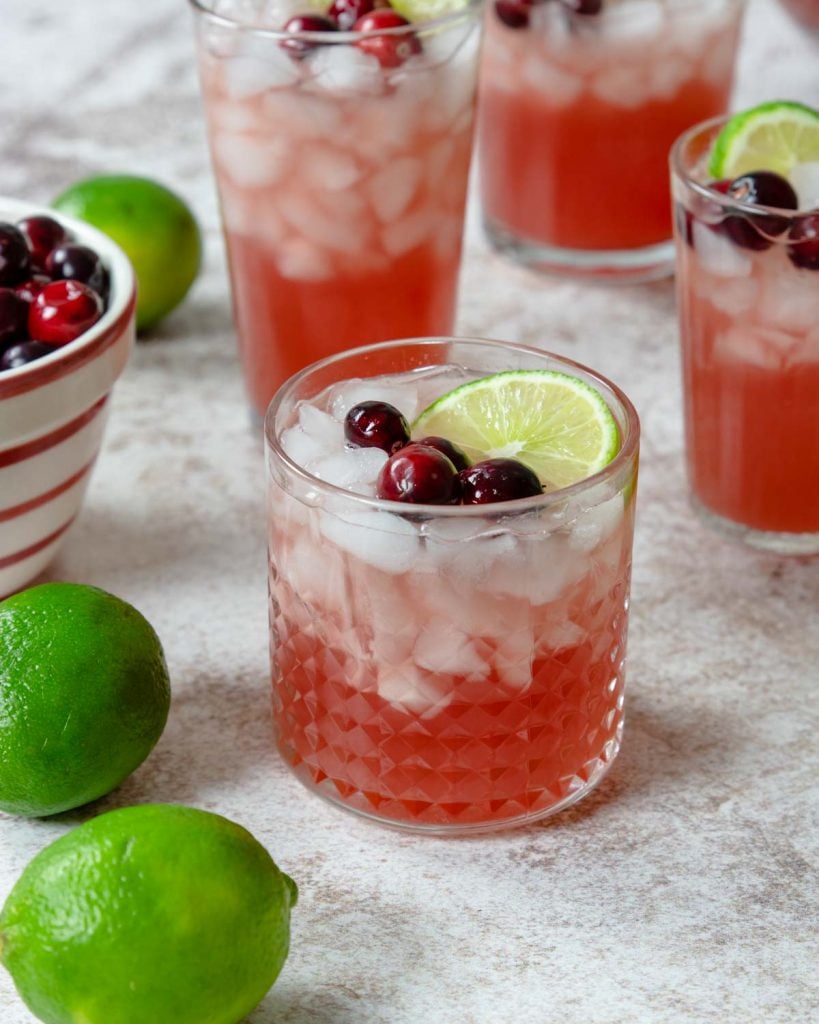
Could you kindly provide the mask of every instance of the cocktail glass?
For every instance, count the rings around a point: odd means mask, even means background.
[[[526,0],[499,0],[487,4],[480,88],[478,152],[484,224],[492,245],[521,262],[553,272],[633,280],[664,276],[673,269],[672,225],[667,182],[667,157],[671,144],[687,127],[728,110],[743,0],[606,0],[599,15],[573,14],[558,0],[526,4]],[[524,20],[515,21],[509,10],[523,10]]]
[[[321,362],[297,375],[277,393],[266,418],[271,646],[275,732],[281,756],[307,787],[332,802],[375,820],[412,830],[453,833],[500,828],[541,818],[579,800],[603,778],[619,750],[623,721],[623,687],[639,425],[634,407],[616,386],[573,362],[529,348],[495,342],[445,338],[401,341],[359,349]],[[304,471],[304,462],[326,447],[329,460],[343,455],[343,417],[350,406],[365,399],[389,400],[411,418],[434,399],[459,384],[505,369],[557,369],[579,376],[600,392],[616,419],[622,438],[621,451],[603,471],[573,486],[533,498],[482,506],[404,505],[361,495]],[[322,474],[332,476],[332,467],[322,457]]]
[[[707,155],[724,122],[717,119],[689,130],[674,146],[671,158],[677,232],[677,280],[682,352],[688,474],[694,506],[705,522],[753,546],[781,553],[819,553],[819,215],[746,206],[708,187]]]
[[[252,410],[261,418],[277,386],[306,364],[353,346],[403,336],[451,333],[455,314],[465,197],[471,147],[480,32],[480,0],[436,21],[379,32],[281,32],[287,13],[266,13],[271,4],[190,0],[195,10],[203,97],[224,226],[241,359]],[[383,68],[377,56],[360,48],[363,40],[379,37],[395,41],[396,62]]]

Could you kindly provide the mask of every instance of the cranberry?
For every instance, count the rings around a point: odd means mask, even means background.
[[[0,222],[0,286],[14,285],[30,274],[31,256],[25,238],[19,229],[12,224],[5,222]]]
[[[494,7],[495,13],[498,18],[503,24],[512,29],[528,28],[529,23],[531,3],[527,0],[496,0]]]
[[[74,280],[87,285],[101,296],[107,292],[107,273],[97,254],[87,246],[71,243],[56,247],[46,259],[46,271],[53,280]]]
[[[81,335],[99,319],[103,311],[103,302],[97,293],[87,285],[75,280],[62,280],[49,283],[37,296],[29,307],[28,326],[32,339],[58,346],[66,344]]]
[[[327,13],[329,17],[335,21],[339,29],[343,31],[351,30],[358,19],[372,11],[375,6],[374,0],[333,0]]]
[[[508,458],[493,458],[474,464],[459,474],[462,488],[462,502],[469,505],[500,502],[535,496],[542,493],[542,487],[536,474],[521,462]]]
[[[457,471],[451,461],[439,451],[433,448],[415,443],[408,445],[391,456],[382,468],[377,481],[377,497],[387,500],[418,504],[457,504],[460,494],[460,488]]]
[[[814,210],[795,220],[789,232],[788,239],[787,253],[790,260],[796,267],[809,270],[819,270],[819,210]]]
[[[70,240],[69,235],[60,223],[48,216],[33,216],[19,221],[17,225],[26,240],[31,253],[33,265],[40,270],[44,269],[47,257],[54,248]]]
[[[729,183],[726,194],[735,201],[752,206],[762,206],[792,210],[798,209],[798,198],[788,181],[776,173],[767,171],[757,171],[738,177]],[[788,228],[789,217],[761,213],[757,214],[729,214],[722,223],[722,230],[733,242],[741,247],[757,251],[768,249],[772,243],[770,236],[780,235]]]
[[[376,401],[364,401],[351,408],[345,418],[344,430],[346,439],[353,447],[375,447],[391,454],[409,443],[410,433],[407,421],[398,409],[388,403]]]
[[[43,274],[34,274],[33,276],[15,286],[15,293],[27,303],[31,303],[37,295],[51,280]]]
[[[469,459],[461,448],[445,438],[433,435],[425,437],[413,442],[424,446],[433,448],[445,455],[453,464],[458,472],[469,467]]]
[[[25,341],[11,346],[4,351],[0,357],[0,371],[14,369],[54,352],[56,347],[37,341]]]
[[[14,340],[27,337],[28,303],[17,295],[13,289],[0,286],[0,348]]]
[[[304,33],[319,33],[336,32],[339,28],[331,18],[321,15],[306,14],[293,16],[283,26],[284,32],[293,34],[294,38],[282,40],[280,44],[290,55],[294,60],[302,60],[310,51],[323,44],[318,40],[298,37]]]
[[[410,25],[409,21],[389,8],[375,9],[357,20],[353,27],[356,32],[365,33],[364,37],[357,41],[357,46],[363,51],[377,58],[383,68],[394,68],[399,66],[410,57],[420,53],[422,49],[420,41],[415,34],[396,30]],[[373,34],[382,31],[389,34]]]
[[[604,0],[561,0],[564,6],[568,8],[575,13],[582,15],[597,15],[602,11],[604,4]]]

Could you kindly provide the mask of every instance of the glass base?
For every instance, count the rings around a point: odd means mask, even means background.
[[[757,529],[735,522],[712,511],[705,506],[695,497],[691,496],[690,501],[694,510],[702,522],[717,532],[757,550],[780,555],[812,555],[819,554],[819,533],[797,533],[766,531]]]
[[[551,246],[516,236],[484,214],[483,219],[484,230],[492,247],[500,253],[529,268],[548,273],[612,283],[638,283],[662,279],[672,274],[674,267],[674,245],[672,240],[636,249],[616,250],[577,250]]]
[[[587,778],[574,777],[567,793],[561,798],[555,799],[554,794],[542,793],[542,800],[550,802],[520,814],[480,821],[440,822],[395,817],[377,813],[363,793],[345,784],[348,795],[342,796],[333,780],[323,775],[321,781],[316,781],[309,766],[303,762],[295,766],[291,758],[292,752],[278,742],[279,753],[289,770],[308,790],[328,803],[379,825],[404,832],[450,837],[467,836],[499,832],[526,826],[557,814],[582,800],[600,784],[609,772],[621,747],[623,724],[621,720],[614,736],[595,760],[585,766]]]

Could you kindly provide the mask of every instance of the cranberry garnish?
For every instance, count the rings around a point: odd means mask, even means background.
[[[339,29],[343,31],[351,30],[358,19],[371,12],[375,7],[374,0],[333,0],[327,13],[329,17],[335,21]]]
[[[568,8],[575,13],[583,15],[597,15],[602,11],[604,4],[604,0],[561,0],[564,6]]]
[[[44,274],[34,274],[33,276],[15,286],[14,292],[27,303],[31,303],[36,297],[51,280]]]
[[[56,247],[46,259],[46,271],[53,280],[74,280],[87,285],[101,296],[107,292],[107,274],[103,265],[97,254],[87,246],[71,243]]]
[[[798,200],[795,192],[787,180],[774,172],[758,171],[738,177],[729,183],[726,194],[735,201],[752,206],[763,206],[791,210],[798,209]],[[731,214],[723,220],[722,229],[734,243],[742,247],[757,251],[768,249],[772,243],[770,236],[778,236],[788,229],[789,217],[761,213],[740,215]]]
[[[16,339],[26,338],[27,332],[28,304],[10,288],[0,287],[0,347],[1,347]]]
[[[383,68],[394,68],[399,66],[410,57],[420,53],[422,49],[420,41],[414,33],[401,32],[379,35],[371,35],[370,33],[399,29],[409,25],[409,21],[390,8],[375,9],[357,20],[353,27],[355,31],[367,34],[355,44],[363,51],[376,57]]]
[[[103,311],[103,302],[97,293],[86,284],[73,280],[62,280],[49,283],[37,296],[29,307],[28,328],[32,339],[58,346],[66,344],[81,335],[99,319]]]
[[[521,462],[508,458],[493,458],[474,464],[459,474],[462,490],[462,500],[464,505],[482,504],[507,501],[535,496],[542,493],[542,487],[536,474]]]
[[[31,253],[33,265],[40,270],[44,269],[46,259],[52,250],[59,245],[70,240],[68,234],[62,225],[52,218],[47,216],[33,216],[19,221],[17,225],[26,240]]]
[[[407,421],[398,409],[388,403],[376,401],[364,401],[351,408],[345,418],[344,428],[346,440],[354,447],[375,447],[391,454],[408,444],[410,439],[410,431]]]
[[[787,247],[787,253],[790,260],[796,267],[809,270],[819,270],[819,209],[800,217],[794,222],[788,236],[789,243]]]
[[[38,341],[23,341],[6,349],[0,357],[0,371],[15,369],[55,351],[55,347]]]
[[[377,496],[382,499],[415,504],[457,504],[460,494],[460,486],[457,472],[451,461],[439,451],[433,448],[413,443],[403,448],[391,456],[382,468],[377,481]]]
[[[522,29],[529,26],[529,11],[531,4],[528,0],[496,0],[494,7],[495,13],[498,18],[503,24],[512,29]]]
[[[440,452],[450,459],[458,472],[469,467],[469,459],[461,448],[445,438],[433,435],[419,439],[413,443],[433,448]]]
[[[5,222],[0,222],[0,286],[14,285],[30,274],[31,256],[25,238],[19,229],[12,224]]]
[[[282,40],[280,44],[295,60],[301,60],[311,51],[322,44],[318,41],[297,37],[302,33],[317,33],[336,32],[338,27],[335,21],[328,17],[321,15],[306,14],[293,16],[283,25],[283,32],[294,33],[294,38]]]

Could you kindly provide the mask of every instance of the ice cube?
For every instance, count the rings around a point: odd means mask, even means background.
[[[778,372],[790,362],[792,356],[797,356],[801,340],[783,332],[746,325],[730,327],[717,335],[714,344],[714,359],[732,361],[754,365],[761,369]]]
[[[311,472],[321,479],[336,486],[374,497],[374,487],[377,476],[388,457],[387,453],[377,448],[362,448],[360,449],[343,449],[337,454],[325,455],[311,464]]]
[[[557,51],[571,44],[575,38],[572,22],[565,8],[561,4],[549,3],[533,5],[530,12],[531,25],[538,38],[547,41],[550,49]]]
[[[474,643],[467,634],[455,628],[449,621],[435,618],[424,625],[416,642],[413,654],[413,660],[420,669],[435,673],[479,677],[483,677],[488,674],[488,665],[478,652]]]
[[[370,191],[371,199],[377,215],[382,222],[391,222],[397,219],[407,208],[415,195],[422,176],[422,166],[419,160],[409,157],[402,157],[388,164],[373,176],[370,183]]]
[[[273,90],[266,93],[263,100],[263,109],[268,122],[269,131],[284,139],[292,146],[294,141],[306,139],[320,139],[333,140],[338,130],[339,112],[339,104],[309,92],[300,90]]]
[[[332,262],[326,252],[320,247],[303,238],[291,237],[277,247],[276,256],[279,271],[284,277],[292,280],[311,281],[323,280],[331,276],[333,271]]]
[[[322,210],[313,197],[300,193],[291,193],[286,202],[282,203],[281,212],[286,221],[298,230],[303,237],[316,245],[342,253],[351,254],[363,249],[367,242],[367,225],[361,221],[351,220],[344,217],[343,206],[339,206],[333,215],[326,207]]]
[[[799,198],[799,208],[803,210],[811,210],[819,208],[819,161],[811,161],[798,164],[793,168],[790,174],[790,181]]]
[[[426,205],[407,216],[386,226],[382,232],[382,243],[386,252],[393,257],[398,257],[407,253],[424,243],[433,235],[437,225],[438,217],[434,208]]]
[[[483,585],[491,592],[515,596],[537,606],[552,602],[588,571],[588,560],[579,552],[570,548],[565,537],[557,534],[549,536],[518,538],[515,554],[499,560]]]
[[[337,421],[325,411],[303,400],[298,407],[298,414],[299,424],[304,432],[321,444],[326,454],[331,454],[338,451],[343,450],[345,442],[343,433]]]
[[[428,125],[434,131],[440,131],[451,127],[465,111],[471,110],[474,102],[477,76],[477,64],[473,67],[459,67],[451,66],[446,69],[446,74],[441,76],[440,86],[433,103],[427,105],[426,112]]]
[[[330,192],[338,192],[349,188],[361,178],[361,171],[357,162],[351,154],[327,144],[306,144],[301,153],[300,166],[307,181],[316,189],[324,189]]]
[[[611,66],[594,76],[592,83],[592,90],[599,98],[612,105],[627,108],[637,108],[645,101],[648,91],[648,85],[643,66],[625,64]]]
[[[532,680],[532,663],[535,646],[535,638],[531,622],[523,622],[516,628],[496,638],[496,650],[494,656],[495,669],[503,684],[514,691],[519,691],[528,687]]]
[[[757,297],[759,285],[754,278],[722,279],[718,280],[715,286],[709,290],[708,298],[713,306],[732,317],[741,316],[753,307]]]
[[[453,699],[452,691],[446,687],[445,681],[437,679],[410,663],[399,666],[379,665],[377,686],[379,694],[384,700],[417,713],[432,712],[445,706]]]
[[[663,99],[672,98],[681,86],[693,77],[693,66],[681,56],[670,55],[661,60],[657,60],[652,66],[650,74],[649,90],[651,94]]]
[[[582,512],[571,526],[568,545],[575,551],[590,552],[617,529],[622,521],[624,509],[622,495],[617,494],[599,504]]]
[[[310,55],[309,70],[312,75],[311,84],[334,95],[353,92],[357,95],[382,93],[384,86],[383,76],[378,58],[346,43],[341,43],[317,47]]]
[[[373,509],[354,510],[345,507],[335,512],[328,510],[323,513],[321,519],[321,530],[326,538],[361,561],[386,573],[397,575],[403,574],[418,562],[421,552],[420,540],[414,525],[398,515]]]
[[[247,55],[233,57],[225,61],[223,74],[227,94],[234,99],[244,99],[274,89],[290,86],[299,79],[298,65],[289,56],[285,50],[275,46],[264,57]]]
[[[544,59],[541,54],[536,54],[525,60],[521,73],[524,81],[542,93],[547,99],[550,107],[568,107],[577,99],[583,90],[584,82],[582,78],[567,71]]]
[[[445,136],[436,142],[429,151],[426,158],[426,179],[429,186],[436,189],[448,175],[449,166],[455,152],[455,143],[453,139]]]
[[[557,652],[581,644],[587,633],[575,622],[570,619],[557,616],[553,618],[549,616],[538,624],[537,637],[537,646],[539,651]]]
[[[729,238],[705,225],[695,221],[692,227],[692,241],[701,267],[709,273],[722,277],[748,277],[751,273],[753,266],[752,260],[737,246]]]
[[[662,35],[665,20],[663,5],[657,0],[630,0],[626,4],[607,4],[595,20],[594,27],[605,44],[616,42],[624,42],[641,46],[654,42]]]
[[[276,183],[285,169],[287,161],[287,146],[281,138],[270,138],[262,139],[249,135],[221,131],[216,134],[213,144],[214,160],[237,185],[244,188],[267,187]]]
[[[762,275],[759,284],[760,293],[757,308],[757,315],[762,324],[773,329],[792,333],[796,335],[806,332],[819,323],[819,284],[811,272],[799,273],[783,256],[779,272],[768,272]]]
[[[328,398],[328,408],[332,416],[339,421],[343,421],[347,413],[353,406],[366,401],[383,401],[393,405],[411,422],[419,411],[417,387],[412,384],[389,383],[376,379],[351,379],[333,387]]]
[[[257,116],[252,105],[237,102],[223,101],[214,103],[210,109],[212,119],[215,127],[229,132],[242,133],[257,130],[261,127]]]
[[[317,460],[325,456],[326,449],[319,439],[306,433],[300,426],[294,426],[284,431],[281,436],[281,444],[288,456],[301,467],[308,468]]]

